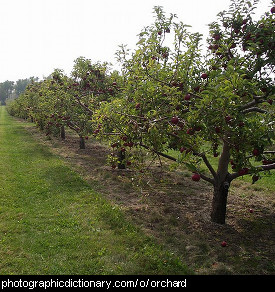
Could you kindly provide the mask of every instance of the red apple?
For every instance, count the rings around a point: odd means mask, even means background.
[[[221,245],[222,247],[226,247],[227,246],[227,242],[226,241],[222,241]]]
[[[231,118],[228,114],[225,118],[226,123],[229,123],[230,122],[232,118]]]
[[[140,109],[141,105],[140,103],[137,103],[135,106],[136,109]]]
[[[215,44],[213,47],[214,50],[218,50],[219,46],[218,44]]]
[[[195,92],[199,92],[200,90],[200,86],[196,86],[194,89]]]
[[[182,153],[187,149],[185,147],[181,147],[180,150],[181,154]]]
[[[198,181],[200,180],[201,176],[198,174],[196,173],[192,175],[192,180],[197,182]]]
[[[255,149],[257,148],[253,149],[252,154],[255,156],[259,156],[260,154],[260,153],[259,149]]]
[[[213,36],[213,37],[216,41],[220,40],[221,37],[219,33],[215,33]]]
[[[184,98],[187,102],[188,101],[191,99],[191,95],[190,94],[186,94]]]
[[[215,131],[218,135],[221,131],[221,128],[219,127],[215,127]]]
[[[208,78],[208,74],[207,73],[203,73],[202,75],[201,73],[201,78],[203,79],[207,79]]]
[[[240,169],[238,173],[238,174],[242,176],[242,175],[246,175],[248,173],[249,169],[247,168],[242,168],[244,169]]]
[[[134,143],[132,142],[128,142],[128,145],[126,146],[133,147],[134,145]]]
[[[171,123],[176,124],[178,124],[179,120],[179,118],[175,116],[176,117],[172,117],[171,122]]]
[[[270,13],[275,13],[275,7],[272,7],[270,11],[272,12]]]
[[[192,128],[189,128],[186,133],[190,135],[193,135],[195,132],[196,131]]]

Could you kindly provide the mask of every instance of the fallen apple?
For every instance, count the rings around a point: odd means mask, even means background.
[[[221,245],[222,247],[226,247],[227,246],[227,242],[226,241],[222,241]]]

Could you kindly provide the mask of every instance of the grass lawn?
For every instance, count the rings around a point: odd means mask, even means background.
[[[179,259],[159,245],[151,238],[144,235],[142,231],[129,222],[118,207],[105,199],[57,156],[53,154],[44,146],[36,142],[34,138],[26,131],[22,125],[7,114],[6,109],[2,106],[0,110],[0,252],[0,274],[36,274],[40,275],[49,274],[175,274],[192,274],[191,270]]]

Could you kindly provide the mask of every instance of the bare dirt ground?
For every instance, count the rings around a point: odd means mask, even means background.
[[[130,220],[137,225],[147,234],[155,237],[158,242],[164,245],[178,256],[198,274],[252,274],[256,275],[275,274],[275,217],[274,212],[275,202],[273,194],[258,186],[251,185],[241,181],[236,181],[232,187],[228,198],[227,221],[225,225],[221,225],[210,222],[210,214],[212,195],[212,190],[211,186],[202,181],[194,183],[186,170],[168,171],[165,162],[162,168],[156,165],[143,174],[142,184],[131,169],[125,170],[113,169],[106,164],[106,158],[109,152],[109,148],[93,140],[88,140],[84,150],[79,149],[77,136],[68,135],[64,141],[59,138],[48,139],[33,126],[27,126],[27,130],[33,135],[35,139],[48,146],[52,152],[58,155],[92,185],[94,189],[119,206]],[[222,241],[228,242],[226,247],[221,246]]]

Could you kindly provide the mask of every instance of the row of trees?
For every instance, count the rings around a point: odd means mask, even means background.
[[[92,64],[90,60],[81,57],[76,60],[70,77],[66,76],[62,70],[55,70],[49,79],[32,83],[18,99],[9,105],[9,112],[13,115],[33,120],[46,134],[59,133],[64,139],[66,126],[75,131],[80,136],[80,148],[85,148],[85,140],[91,135],[108,142],[113,150],[109,160],[113,167],[123,168],[131,164],[140,167],[143,160],[144,150],[157,157],[162,157],[185,164],[193,173],[192,178],[195,182],[202,179],[213,185],[213,196],[211,218],[213,222],[225,224],[228,191],[232,180],[244,175],[251,175],[254,184],[259,178],[261,174],[275,168],[274,153],[271,149],[274,139],[274,108],[273,103],[275,87],[273,83],[274,73],[274,7],[257,21],[253,20],[252,15],[258,1],[232,0],[229,10],[219,13],[216,21],[209,25],[208,49],[206,55],[202,56],[201,43],[201,34],[191,32],[173,13],[168,18],[161,7],[154,7],[155,22],[140,33],[136,49],[132,53],[123,45],[117,53],[117,57],[123,67],[121,72],[111,71],[107,63]],[[210,156],[218,157],[219,162],[216,170],[209,161]],[[168,155],[170,149],[176,150],[177,156]],[[207,167],[207,171],[203,171],[203,164]]]
[[[16,98],[26,90],[27,85],[33,82],[38,81],[38,78],[30,77],[32,78],[20,79],[16,81],[17,82],[7,80],[4,82],[0,83],[0,103],[3,105],[5,105],[7,100]]]

